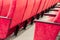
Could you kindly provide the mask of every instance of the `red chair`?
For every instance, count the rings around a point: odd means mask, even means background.
[[[16,6],[13,18],[12,19],[11,28],[15,26],[20,23],[21,25],[22,21],[25,11],[26,10],[28,1],[26,0],[24,0],[20,1],[22,0],[17,0],[16,5]],[[20,3],[21,3],[21,4],[20,5]],[[17,20],[16,21],[16,19],[17,19]]]
[[[29,19],[31,22],[32,25],[33,23],[34,18],[36,18],[37,12],[39,8],[40,4],[42,0],[35,0],[35,2],[34,6],[30,15],[31,20]]]
[[[35,3],[31,13],[30,16],[31,17],[35,16],[37,13],[39,6],[40,5],[42,0],[35,0]]]
[[[60,3],[60,0],[59,1]]]
[[[16,8],[14,7],[15,6],[15,0],[5,0],[3,1],[3,8],[2,8],[2,11],[0,16],[0,39],[5,39],[7,36],[9,32],[8,31],[9,31],[10,18],[8,16],[9,13],[13,13],[14,8]],[[13,8],[14,7],[14,8]],[[13,8],[13,9],[12,8]],[[6,9],[6,10],[5,10]]]
[[[0,1],[0,13],[1,13],[3,5],[3,1],[1,0]]]
[[[49,3],[48,4],[49,0],[46,0],[45,5],[44,3],[43,11],[45,11],[46,10],[48,6],[47,6]]]
[[[34,4],[35,0],[28,0],[27,7],[24,14],[22,21],[23,22],[29,19],[30,17],[30,15],[34,6]]]
[[[50,8],[50,6],[51,0],[49,0],[47,4],[47,5],[46,9]]]
[[[41,12],[42,11],[44,10],[42,10],[45,4],[46,0],[42,0],[40,4],[40,6],[38,10],[37,14]]]
[[[48,19],[50,19],[50,20],[47,20],[44,22],[44,21],[35,21],[35,25],[36,27],[35,28],[34,40],[56,40],[56,38],[60,30],[60,12],[57,13],[56,17],[48,17]],[[53,18],[53,19],[52,18]],[[52,20],[51,19],[52,19]]]
[[[22,19],[21,17],[23,16],[23,14],[27,6],[27,0],[4,0],[3,4],[4,6],[3,6],[3,10],[0,17],[0,39],[4,39],[7,38],[8,36],[11,35],[12,33],[15,32],[16,29],[16,25],[18,25],[19,23],[21,23],[21,19]],[[18,14],[20,14],[18,15]],[[21,4],[20,3],[21,3]],[[5,10],[6,9],[6,10]],[[20,15],[21,15],[21,16]],[[21,19],[20,19],[21,18]]]
[[[7,14],[9,11],[12,1],[10,0],[4,0],[2,4],[3,4],[2,7],[1,16],[7,16]]]

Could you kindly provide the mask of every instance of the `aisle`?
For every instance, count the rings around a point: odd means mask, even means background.
[[[23,32],[20,36],[18,32],[18,34],[19,36],[12,40],[33,40],[34,30],[34,26],[35,28],[34,23],[31,27],[31,25],[28,26],[29,28],[28,27],[26,31],[23,30],[22,32]]]
[[[34,29],[35,25],[33,24],[34,25],[29,25],[27,26],[27,30],[20,30],[17,37],[13,36],[11,36],[7,39],[5,40],[33,40],[34,33]]]

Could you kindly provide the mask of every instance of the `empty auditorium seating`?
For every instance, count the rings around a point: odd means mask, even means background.
[[[34,17],[38,14],[42,12],[43,11],[44,11],[50,7],[56,4],[57,2],[58,4],[58,0],[49,0],[51,1],[47,0],[0,0],[0,39],[5,39],[6,38],[11,34],[17,30],[15,29],[19,30],[19,28],[23,27],[22,25],[21,27],[21,22],[25,27],[24,22],[24,21],[28,20],[26,21],[30,20],[32,20],[28,18]],[[18,28],[17,27],[18,24]]]
[[[47,10],[47,5],[49,4],[49,0],[46,0],[45,4],[44,2],[43,12],[46,8]]]
[[[48,19],[46,19],[46,21],[39,21],[39,20],[38,21],[35,21],[35,34],[34,34],[34,40],[56,40],[56,38],[60,30],[60,10],[55,17],[48,17]],[[53,19],[52,18],[53,18]],[[52,20],[51,20],[52,19]]]
[[[3,6],[4,8],[3,8],[4,13],[3,12],[1,14],[2,17],[0,18],[0,25],[1,27],[0,27],[0,39],[3,39],[6,38],[7,36],[10,35],[15,29],[14,27],[19,23],[21,22],[21,18],[20,17],[23,16],[24,10],[25,10],[27,4],[27,0],[24,1],[24,0],[21,1],[21,0],[17,0],[17,1],[16,0],[4,0],[4,3],[6,2],[6,4]],[[3,16],[6,16],[6,17],[3,17]],[[6,6],[6,8],[4,6]],[[7,4],[7,3],[9,3]],[[5,10],[5,9],[7,9]],[[20,15],[22,15],[20,16]],[[18,19],[16,20],[16,19]],[[5,28],[5,27],[7,27]],[[20,3],[21,3],[21,4]],[[20,16],[20,17],[19,16]],[[18,18],[19,17],[19,18]]]

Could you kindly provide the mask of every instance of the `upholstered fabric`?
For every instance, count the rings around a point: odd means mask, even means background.
[[[56,38],[60,30],[60,26],[58,25],[46,23],[40,22],[36,22],[35,25],[35,33],[34,40],[56,40]],[[58,23],[60,23],[60,11],[58,11],[56,16],[54,17],[50,17],[52,16],[48,17],[49,19],[48,18],[49,22]]]
[[[2,39],[6,38],[7,34],[9,30],[10,20],[6,19],[0,19],[0,39]]]
[[[60,10],[57,14],[57,15],[54,20],[54,22],[59,23],[60,23]]]
[[[22,22],[23,17],[27,6],[28,1],[26,0],[17,0],[16,2],[16,6],[15,10],[13,14],[14,14],[12,20],[11,24],[11,28],[12,28],[18,24]]]
[[[3,8],[2,6],[1,16],[7,16],[9,10],[11,5],[12,5],[12,0],[3,0]]]
[[[35,0],[35,3],[31,13],[30,16],[31,17],[36,15],[40,5],[42,0]]]
[[[7,34],[10,28],[10,23],[11,21],[8,16],[9,13],[12,13],[14,8],[12,7],[16,4],[14,4],[15,2],[15,0],[4,0],[3,2],[3,6],[1,14],[1,16],[7,16],[5,17],[1,17],[0,20],[0,39],[3,39],[7,37]]]
[[[35,24],[35,33],[34,40],[56,40],[56,38],[60,29],[60,26],[55,25],[51,24],[48,24],[37,22]]]
[[[34,1],[36,0],[28,0],[27,7],[24,14],[22,21],[22,22],[28,19],[29,17],[30,19],[30,15],[32,11],[34,5]]]
[[[3,1],[1,0],[0,1],[0,13],[1,13],[3,5]]]
[[[40,5],[37,13],[40,13],[42,11],[44,10],[42,10],[44,6],[46,1],[45,0],[41,0],[41,4]]]

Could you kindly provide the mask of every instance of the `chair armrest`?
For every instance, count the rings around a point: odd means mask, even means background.
[[[38,22],[47,24],[51,24],[60,26],[60,23],[52,22],[51,22],[39,21],[35,20],[34,22]]]
[[[4,19],[8,19],[10,20],[12,19],[4,16],[0,16],[0,18]]]

